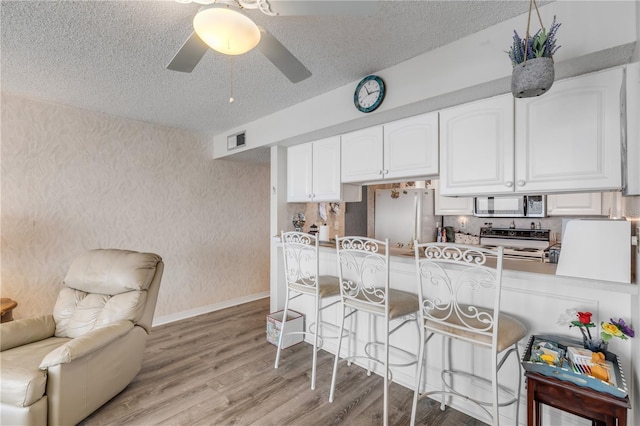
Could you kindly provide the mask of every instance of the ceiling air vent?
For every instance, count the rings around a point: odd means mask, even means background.
[[[246,131],[241,131],[241,132],[228,136],[228,150],[230,150],[245,146],[246,141],[245,136]]]

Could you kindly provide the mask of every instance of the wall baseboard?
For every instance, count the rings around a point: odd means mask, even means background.
[[[267,291],[235,299],[233,299],[222,302],[185,311],[156,318],[155,317],[152,323],[153,327],[166,324],[204,314],[231,307],[269,297],[270,293]]]

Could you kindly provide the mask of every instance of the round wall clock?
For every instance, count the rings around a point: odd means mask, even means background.
[[[354,93],[354,104],[359,111],[366,113],[372,112],[380,106],[385,96],[385,86],[383,80],[379,77],[375,75],[369,75],[361,80],[357,86]]]

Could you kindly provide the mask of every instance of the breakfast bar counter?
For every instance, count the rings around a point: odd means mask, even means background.
[[[633,302],[638,300],[638,285],[560,276],[555,275],[555,264],[505,259],[503,263],[503,280],[501,302],[501,310],[517,318],[527,327],[528,336],[519,343],[520,355],[524,353],[528,337],[533,334],[548,334],[580,337],[579,332],[564,325],[558,325],[558,319],[569,309],[592,312],[595,324],[614,318],[631,318],[637,308]],[[393,249],[390,258],[390,287],[414,293],[417,293],[417,276],[414,256],[410,249]],[[271,284],[272,310],[282,309],[284,304],[285,283],[282,262],[281,242],[273,240],[272,253],[277,253],[277,263],[271,263],[278,271],[272,271]],[[435,390],[440,384],[441,359],[439,338],[433,338],[427,348],[426,374],[422,379],[428,390]],[[481,350],[474,349],[461,342],[454,342],[452,347],[453,361],[469,369],[478,364],[474,361],[488,355]],[[320,274],[337,275],[337,260],[335,244],[323,243],[319,250]],[[364,315],[355,317],[353,325],[356,337],[355,351],[363,351],[363,343],[357,338],[381,331],[383,327]],[[609,350],[618,356],[624,371],[632,375],[633,369],[631,351],[632,345],[627,341],[617,340],[610,342]],[[392,339],[392,344],[412,353],[416,352],[418,340],[417,330],[413,327],[404,327]],[[541,412],[545,424],[580,425],[579,421],[565,413],[550,410],[545,407]],[[393,368],[393,381],[409,388],[415,386],[415,366]],[[311,299],[299,298],[291,302],[290,308],[308,316],[313,310]],[[339,306],[334,305],[323,311],[322,321],[338,327],[340,315]],[[455,398],[451,406],[486,422],[486,417],[479,408],[476,412],[466,404],[456,405]],[[514,424],[515,410],[512,406],[501,409],[501,423]],[[523,385],[520,410],[519,423],[526,424],[526,389]],[[505,377],[520,377],[524,380],[523,372],[505,364]],[[335,339],[324,339],[324,349],[334,354],[337,347]],[[635,389],[630,389],[631,400]],[[489,388],[478,392],[490,392]],[[469,387],[478,389],[477,384]],[[400,353],[397,361],[402,361]]]
[[[503,276],[508,277],[523,277],[520,273],[531,274],[538,274],[548,276],[552,276],[558,279],[558,284],[565,286],[577,286],[582,290],[603,289],[618,293],[634,295],[639,295],[638,285],[606,281],[593,280],[581,278],[576,278],[561,276],[556,276],[557,264],[541,262],[529,260],[503,259]],[[390,255],[393,263],[409,264],[415,266],[415,255],[413,250],[405,248],[398,248],[390,247],[391,252]],[[331,256],[331,253],[335,254],[336,247],[334,242],[320,242],[321,251],[323,251]],[[508,285],[508,280],[503,284]]]

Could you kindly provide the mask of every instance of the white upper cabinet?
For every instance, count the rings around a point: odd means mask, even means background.
[[[442,196],[440,193],[438,180],[431,180],[431,185],[434,190],[434,213],[437,216],[452,215],[458,216],[463,215],[473,215],[473,197],[454,197]]]
[[[430,113],[384,124],[384,179],[393,179],[433,175],[438,175],[438,139],[439,135],[438,128],[438,113]]]
[[[561,194],[551,194],[547,196],[547,216],[563,216],[586,215],[603,215],[602,193],[583,193]]]
[[[519,99],[515,101],[516,180],[515,191],[526,192],[585,190],[605,190],[621,188],[621,93],[623,69],[615,69],[556,82],[546,95],[533,98]]]
[[[309,201],[313,193],[313,179],[312,175],[313,167],[313,143],[308,143],[290,147],[287,150],[287,202],[305,202]]]
[[[519,193],[547,193],[573,191],[595,191],[620,189],[622,185],[621,172],[621,105],[622,69],[615,69],[555,82],[549,92],[539,97],[515,99],[509,94],[483,100],[441,111],[440,183],[442,195],[463,195]]]
[[[313,142],[290,147],[287,151],[287,202],[294,202],[353,201],[361,201],[361,188],[351,185],[341,185],[340,166],[341,145],[339,136],[332,137]]]
[[[400,180],[405,178],[414,179],[419,177],[437,175],[438,171],[438,113],[429,113],[350,133],[342,135],[342,182],[372,182],[387,179]]]
[[[382,179],[384,167],[383,163],[384,147],[382,126],[376,126],[342,135],[342,182],[362,182]]]
[[[626,127],[626,154],[623,153],[624,160],[623,163],[623,195],[627,196],[636,195],[640,195],[640,120],[637,119],[640,117],[640,62],[636,62],[626,67],[626,108],[625,120],[622,125]]]
[[[514,113],[514,97],[509,94],[481,100],[440,111],[440,194],[445,195],[466,195],[512,193],[514,184],[514,143],[513,139],[514,129],[513,117]]]

